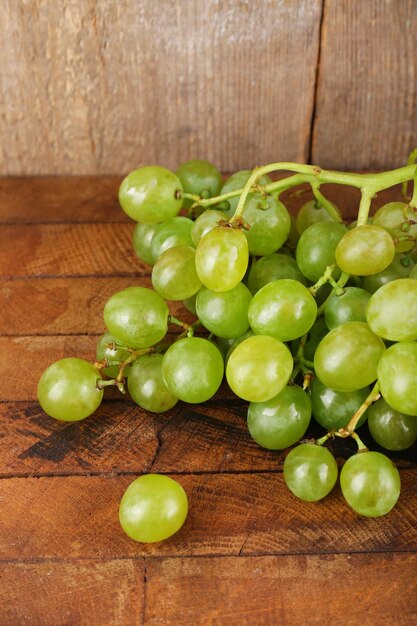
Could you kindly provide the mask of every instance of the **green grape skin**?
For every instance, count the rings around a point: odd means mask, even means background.
[[[224,184],[220,192],[221,195],[243,188],[252,173],[252,170],[241,170],[236,172],[229,177]],[[231,198],[227,201],[229,205],[228,209],[225,211],[229,219],[234,215],[239,199],[239,195]],[[272,181],[268,175],[263,175],[258,179],[257,184],[263,186],[271,183]],[[246,202],[250,199],[251,195],[250,193]]]
[[[247,240],[240,230],[228,227],[216,227],[201,238],[196,249],[196,257],[195,261],[197,273],[202,284],[213,291],[228,291],[242,281],[248,266],[249,257]]]
[[[417,265],[414,265],[414,266],[411,271],[408,278],[417,279]]]
[[[272,336],[284,342],[299,338],[309,331],[317,318],[317,306],[314,298],[305,286],[299,282],[291,279],[280,279],[263,286],[254,296],[249,306],[248,316],[250,325],[256,334]]]
[[[280,450],[291,446],[304,436],[311,419],[311,402],[309,396],[297,385],[286,386],[277,396],[266,402],[256,403],[250,403],[248,408],[247,421],[249,433],[258,445],[271,450]]]
[[[379,517],[385,515],[395,506],[400,494],[401,485],[399,472],[390,459],[383,454],[373,451],[364,451],[353,455],[343,465],[340,475],[340,484],[343,495],[350,507],[358,514],[369,517]]]
[[[191,297],[199,291],[201,283],[197,275],[195,267],[195,248],[184,245],[180,245],[168,249],[160,256],[153,267],[151,280],[155,290],[163,299],[174,301],[179,301]]]
[[[153,237],[160,223],[137,223],[134,229],[132,239],[132,245],[136,256],[147,264],[152,266],[154,262],[154,257],[151,251],[151,246]]]
[[[228,218],[224,212],[214,209],[208,209],[201,214],[193,223],[191,231],[191,235],[194,245],[196,246],[202,237],[209,232],[219,225],[219,222],[223,220],[227,222]]]
[[[368,416],[368,424],[369,430],[373,438],[379,445],[388,450],[393,451],[401,451],[410,447],[417,439],[417,416],[406,415],[394,410],[382,397],[369,407],[366,412]]]
[[[144,543],[153,543],[162,541],[170,537],[180,530],[186,519],[188,511],[188,498],[182,486],[176,481],[165,475],[153,474],[145,474],[133,481],[127,488],[121,500],[119,508],[119,521],[124,532],[133,540]]]
[[[163,354],[150,354],[138,357],[132,365],[128,381],[128,390],[131,397],[141,408],[154,413],[159,413],[164,412],[172,408],[178,402],[178,398],[171,393],[165,384],[162,375],[162,368]]]
[[[296,224],[296,219],[294,215],[290,214],[290,230],[286,244],[291,250],[295,249],[298,243],[300,236],[297,229]]]
[[[290,230],[291,223],[289,214],[286,208],[280,201],[269,195],[263,198],[258,194],[253,194],[246,203],[243,215],[244,221],[250,226],[250,230],[245,230],[244,233],[247,239],[250,254],[258,256],[262,256],[273,253],[279,249],[284,244],[288,237]]]
[[[328,449],[313,443],[302,443],[291,450],[285,458],[283,470],[284,479],[287,486],[292,493],[301,500],[309,502],[315,502],[320,500],[329,494],[337,482],[338,470],[336,460]]]
[[[255,336],[254,335],[253,331],[249,328],[245,333],[238,337],[233,339],[225,340],[229,342],[226,349],[226,344],[220,347],[224,352],[224,357],[225,365],[227,365],[230,356],[235,348],[243,341],[249,337]],[[221,342],[221,338],[217,338],[217,343]]]
[[[203,192],[204,197],[214,197],[218,195],[222,186],[223,182],[222,176],[216,167],[211,163],[205,160],[195,159],[182,163],[175,172],[181,183],[184,192],[200,196]],[[185,199],[182,206],[189,207],[193,204],[193,200]]]
[[[230,388],[237,396],[250,402],[265,402],[279,394],[289,381],[293,367],[293,360],[290,352],[286,345],[273,337],[254,335],[239,343],[231,353],[226,366],[226,377]]]
[[[381,338],[374,334],[366,323],[354,321],[342,324],[330,331],[321,341],[316,350],[314,358],[314,367],[316,374],[324,385],[336,391],[347,392],[355,391],[369,385],[377,379],[377,366],[385,350],[385,345]]]
[[[325,221],[321,221],[313,224],[306,229],[301,236],[296,249],[296,261],[300,270],[306,278],[314,282],[318,281],[323,274],[327,267],[336,263],[335,256],[335,250],[343,236],[348,232],[346,227],[342,224],[335,222]],[[337,280],[340,276],[340,270],[336,267],[333,272],[333,278]]]
[[[253,295],[243,283],[238,283],[235,287],[228,291],[222,292],[215,292],[203,287],[197,295],[196,302],[196,309],[198,318],[207,329],[218,337],[233,339],[237,338],[247,331],[249,327],[248,314],[248,307]]]
[[[315,352],[318,345],[323,338],[329,331],[325,322],[324,317],[318,317],[311,328],[308,332],[304,345],[303,354],[304,358],[309,361],[313,361]],[[294,355],[296,355],[301,341],[298,339],[291,343],[291,350]]]
[[[273,253],[269,255],[263,256],[257,260],[251,265],[248,276],[248,286],[253,295],[267,284],[275,280],[282,279],[293,279],[305,285],[308,282],[297,266],[295,259],[285,254],[279,253]]]
[[[197,315],[196,310],[196,301],[197,293],[192,296],[183,300],[182,303],[186,310],[193,314],[195,316]]]
[[[348,231],[339,242],[336,249],[335,256],[336,262],[343,272],[356,276],[365,276],[375,274],[382,271],[392,263],[395,255],[395,248],[393,240],[391,236],[385,229],[378,226],[365,224]]]
[[[366,322],[366,308],[371,296],[366,290],[356,287],[350,286],[345,288],[342,295],[331,294],[324,307],[324,316],[327,326],[330,330],[343,323],[350,321],[359,321]]]
[[[181,182],[175,174],[166,168],[158,166],[147,166],[131,171],[123,180],[119,189],[119,202],[124,212],[134,220],[138,222],[151,223],[162,222],[177,215],[182,205],[182,189]]]
[[[408,230],[402,230],[402,225],[406,224],[404,213],[405,212],[407,219],[416,222],[416,216],[412,208],[407,204],[403,202],[390,202],[379,208],[373,216],[373,223],[383,228],[388,231],[394,240],[398,240],[399,238],[410,237],[410,240],[396,241],[395,246],[396,252],[405,252],[411,250],[415,246],[417,235],[417,224],[411,224]]]
[[[316,377],[312,381],[309,388],[311,393],[312,413],[316,421],[324,428],[328,431],[335,430],[346,427],[350,420],[369,395],[370,391],[369,387],[349,392],[338,392],[326,386]],[[367,421],[367,412],[364,412],[356,427],[359,428]]]
[[[102,378],[99,372],[92,364],[83,359],[77,358],[65,358],[52,363],[43,373],[38,383],[37,394],[40,405],[49,416],[61,421],[79,421],[91,415],[100,406],[104,392],[97,387],[97,381]]]
[[[193,224],[192,220],[186,217],[178,216],[166,221],[158,225],[153,236],[150,248],[150,253],[152,260],[152,266],[164,252],[173,247],[183,245],[195,247],[191,235],[191,231]]]
[[[103,314],[107,330],[121,343],[133,348],[145,348],[156,344],[163,339],[167,331],[169,311],[167,304],[157,293],[144,287],[130,287],[112,295],[106,303]]]
[[[306,229],[314,223],[324,221],[330,221],[334,222],[334,220],[323,206],[319,205],[316,200],[310,200],[299,209],[296,219],[296,226],[298,234],[301,236]],[[332,205],[336,212],[340,215],[339,209],[332,203]]]
[[[371,296],[366,311],[366,316],[367,322],[372,331],[384,339],[392,341],[412,341],[417,340],[417,283],[414,279],[404,278],[392,281],[381,287]]]
[[[401,413],[413,416],[417,415],[417,342],[402,342],[391,345],[381,357],[378,364],[377,374],[381,393],[386,402],[395,410]]]
[[[217,392],[223,379],[224,369],[223,358],[220,351],[216,345],[210,341],[197,337],[187,337],[177,341],[170,346],[164,356],[162,364],[162,373],[164,382],[173,395],[186,402],[192,404],[204,402],[209,399]]]
[[[108,346],[111,344],[121,344],[110,333],[106,332],[99,339],[96,348],[96,360],[99,361],[106,359],[110,361],[116,361],[123,362],[130,356],[130,352],[122,347],[113,349]],[[100,371],[110,378],[116,378],[119,372],[119,368],[116,364],[102,369]],[[125,377],[129,376],[130,365],[127,365],[123,372]]]
[[[403,254],[395,254],[393,261],[382,271],[372,275],[362,277],[362,287],[370,293],[374,293],[382,286],[394,280],[401,278],[411,278],[412,269],[414,266],[414,262]]]

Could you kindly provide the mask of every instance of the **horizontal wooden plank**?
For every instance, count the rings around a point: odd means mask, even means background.
[[[0,279],[0,335],[26,335],[101,334],[104,328],[103,315],[104,305],[111,295],[125,288],[138,285],[152,288],[150,276],[141,276],[140,281],[135,277],[93,277],[42,278],[32,279],[24,278],[12,280]],[[196,319],[180,302],[169,302],[170,313],[186,322],[190,323]],[[30,315],[28,309],[28,303],[30,303]]]
[[[116,624],[120,626],[136,626],[141,623],[144,606],[144,565],[141,559],[134,560],[96,561],[25,563],[0,563],[0,623],[4,626],[19,626],[24,623],[33,626],[53,625],[58,626],[102,626],[106,624]]]
[[[160,544],[141,545],[127,538],[119,526],[118,517],[119,501],[133,476],[105,477],[86,476],[0,479],[0,501],[3,514],[0,520],[0,554],[2,559],[67,558],[150,556],[269,554],[395,551],[417,552],[417,543],[415,471],[403,470],[402,475],[402,493],[398,504],[388,516],[382,519],[361,518],[347,507],[338,488],[324,501],[319,503],[302,503],[287,490],[281,473],[253,474],[204,474],[175,476],[187,492],[190,504],[189,515],[183,528],[175,536]]]
[[[175,626],[179,624],[237,626],[269,625],[280,626],[299,624],[305,626],[375,624],[379,626],[408,626],[414,622],[417,611],[417,600],[415,592],[415,579],[417,568],[415,555],[400,554],[338,555],[221,558],[146,559],[146,601],[145,624],[162,624]]]

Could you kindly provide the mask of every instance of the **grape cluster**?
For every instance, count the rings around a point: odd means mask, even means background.
[[[294,219],[279,198],[283,185],[247,170],[235,173],[224,183],[218,170],[206,161],[188,161],[174,173],[160,166],[141,167],[128,174],[120,186],[119,199],[122,209],[137,223],[132,237],[135,254],[152,267],[152,289],[135,285],[112,295],[104,306],[105,333],[98,342],[95,365],[78,358],[66,358],[52,364],[42,375],[38,388],[39,402],[46,413],[59,420],[79,421],[94,413],[102,400],[104,387],[114,385],[124,392],[126,385],[132,400],[145,410],[158,413],[171,409],[179,400],[189,403],[204,403],[216,393],[225,377],[232,392],[248,403],[248,432],[261,447],[278,451],[295,445],[285,458],[283,477],[289,489],[303,501],[317,501],[329,494],[338,480],[338,465],[325,443],[332,437],[354,437],[359,450],[345,462],[340,473],[341,490],[348,504],[359,514],[375,517],[389,513],[400,495],[400,473],[386,455],[368,450],[355,432],[367,418],[372,438],[386,450],[405,450],[417,439],[417,294],[416,247],[417,225],[413,203],[397,202],[386,204],[371,218],[361,209],[357,224],[348,227],[342,220],[339,209],[326,200],[312,183],[316,199],[305,204]],[[127,490],[120,505],[120,522],[127,535],[139,541],[159,541],[179,530],[187,514],[187,497],[179,484],[164,476],[149,475],[138,478]],[[179,301],[198,318],[191,326],[171,316],[167,302]],[[302,441],[312,417],[328,432],[319,440]],[[181,335],[166,335],[171,322],[182,327]]]

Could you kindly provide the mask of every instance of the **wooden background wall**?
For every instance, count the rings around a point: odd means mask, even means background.
[[[173,168],[188,158],[208,158],[226,172],[276,160],[312,161],[328,168],[379,168],[402,165],[409,151],[417,145],[417,0],[0,0],[0,117],[1,123],[0,174],[77,174],[123,173],[143,163],[158,163]]]

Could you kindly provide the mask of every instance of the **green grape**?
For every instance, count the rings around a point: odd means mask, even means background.
[[[367,322],[372,331],[384,339],[392,341],[413,341],[417,339],[417,283],[414,279],[404,278],[392,281],[381,287],[372,295],[367,307],[366,314]]]
[[[336,222],[325,221],[321,221],[313,224],[306,229],[301,236],[296,249],[296,258],[297,264],[301,272],[310,280],[316,282],[323,274],[327,267],[336,263],[335,258],[335,251],[339,242],[348,231],[344,225]],[[340,275],[340,270],[336,267],[333,273],[333,278],[338,279]]]
[[[105,359],[112,361],[116,361],[123,362],[130,356],[130,352],[121,347],[114,349],[109,347],[110,344],[120,344],[110,333],[106,332],[99,339],[96,348],[96,357],[97,361],[101,361]],[[116,378],[119,372],[119,368],[117,364],[100,370],[110,378]],[[127,377],[130,369],[130,365],[127,365],[124,371],[124,376]]]
[[[266,402],[249,403],[247,420],[249,432],[254,440],[262,447],[273,450],[284,449],[294,444],[305,434],[311,418],[311,404],[309,396],[297,385],[285,386],[277,396]]]
[[[248,315],[250,325],[256,334],[268,335],[285,342],[303,336],[312,326],[316,319],[317,313],[317,306],[313,297],[306,287],[299,282],[291,279],[279,279],[264,286],[254,295],[249,307]]]
[[[392,262],[382,271],[372,275],[362,277],[362,285],[365,290],[371,293],[373,293],[382,286],[390,282],[399,278],[403,278],[412,277],[410,272],[411,272],[414,265],[413,261],[408,257],[403,254],[396,254]]]
[[[164,355],[162,366],[162,373],[165,384],[173,395],[188,403],[201,403],[211,398],[217,391],[222,381],[224,370],[224,365],[221,353],[215,344],[205,339],[196,337],[187,337],[174,342]]]
[[[411,271],[408,278],[417,279],[417,265],[414,265],[414,266]]]
[[[338,469],[335,459],[328,449],[313,443],[303,443],[292,449],[288,454],[284,462],[283,473],[285,482],[287,486],[294,495],[302,500],[309,502],[314,502],[320,500],[329,494],[337,481]]]
[[[389,232],[392,238],[396,241],[395,246],[396,252],[403,252],[411,250],[415,244],[417,236],[417,224],[410,224],[407,230],[407,223],[405,217],[413,222],[416,220],[416,216],[412,208],[407,204],[403,202],[392,202],[386,204],[377,210],[373,217],[373,223],[383,228]],[[408,241],[405,237],[409,237]]]
[[[182,303],[185,308],[194,315],[196,316],[197,315],[196,310],[196,303],[197,293],[190,297],[183,300]]]
[[[256,335],[246,339],[237,345],[231,353],[226,366],[226,376],[228,384],[234,393],[241,398],[250,402],[265,402],[279,394],[289,381],[293,367],[293,360],[290,352],[285,344],[272,337]]]
[[[64,358],[53,363],[44,371],[39,381],[37,392],[39,402],[42,408],[49,416],[62,421],[79,421],[91,415],[100,405],[103,395],[103,391],[97,388],[97,380],[101,378],[99,371],[91,364],[83,359],[77,358]]]
[[[193,223],[191,234],[195,247],[202,237],[217,226],[221,220],[228,221],[228,216],[223,212],[218,210],[212,209],[208,209],[201,214]]]
[[[176,533],[183,525],[186,519],[188,511],[188,501],[186,493],[180,484],[167,476],[155,474],[145,474],[131,483],[126,490],[120,503],[119,512],[119,519],[122,529],[130,538],[143,543],[152,543],[162,541]]]
[[[325,322],[324,317],[320,317],[316,319],[316,320],[310,330],[309,330],[307,338],[305,342],[303,352],[304,358],[310,361],[313,361],[315,352],[319,343],[323,338],[329,331]],[[299,346],[299,339],[294,342],[294,353],[295,355]]]
[[[408,448],[417,440],[417,416],[406,415],[394,410],[382,397],[369,407],[366,412],[368,416],[368,424],[369,430],[373,438],[378,444],[387,449],[393,451],[400,451]]]
[[[128,387],[129,393],[134,402],[144,409],[151,412],[160,413],[171,409],[179,399],[170,392],[164,382],[162,375],[162,368],[163,354],[151,354],[138,357],[134,362],[131,368],[128,380]]]
[[[154,264],[161,255],[162,253],[171,248],[181,245],[195,247],[191,235],[191,231],[193,224],[192,220],[188,218],[180,216],[177,216],[166,221],[158,225],[156,229],[151,243],[150,254],[152,258],[152,264]]]
[[[181,164],[177,170],[176,174],[181,182],[184,192],[196,195],[202,195],[207,198],[218,196],[223,182],[221,174],[215,166],[206,160],[191,160]],[[189,207],[193,204],[193,200],[185,199],[182,206]]]
[[[153,267],[152,276],[152,283],[155,290],[159,295],[168,300],[176,301],[183,300],[192,296],[197,293],[201,286],[201,283],[197,275],[195,267],[195,249],[189,246],[184,245],[180,245],[168,249],[160,256]]]
[[[130,287],[112,295],[105,305],[104,310],[104,320],[108,330],[118,341],[132,348],[145,348],[156,344],[164,337],[167,331],[169,311],[166,303],[157,293],[144,287]]]
[[[324,308],[324,315],[327,327],[331,330],[341,324],[350,321],[361,321],[366,322],[366,307],[371,296],[368,292],[363,289],[356,287],[346,287],[341,295],[336,295],[334,292],[327,301]]]
[[[153,265],[155,260],[151,251],[152,239],[159,225],[158,223],[137,223],[134,229],[132,239],[132,243],[135,255],[149,265]]]
[[[378,364],[377,374],[381,392],[384,398],[392,408],[401,413],[414,416],[417,415],[417,342],[402,342],[391,345],[382,356]]]
[[[330,215],[326,209],[315,200],[310,200],[299,209],[296,219],[296,227],[300,236],[311,225],[317,222],[326,221],[330,221],[334,222],[334,220]],[[333,207],[340,216],[339,209],[332,203]]]
[[[228,291],[237,285],[244,277],[248,264],[249,257],[247,241],[244,235],[240,230],[228,227],[216,227],[202,237],[197,246],[195,260],[197,273],[202,284],[213,291]]]
[[[236,172],[229,177],[224,184],[220,192],[221,195],[243,188],[252,173],[252,170],[242,170],[237,172]],[[229,220],[234,214],[239,200],[239,196],[236,196],[228,200],[229,208],[225,211]],[[268,175],[263,175],[258,179],[257,184],[263,186],[273,182]],[[250,199],[251,195],[250,193],[246,202]]]
[[[296,224],[296,219],[294,215],[290,214],[290,230],[286,244],[288,245],[291,250],[296,248],[300,236],[297,229]]]
[[[322,427],[329,431],[346,427],[350,420],[369,395],[370,391],[369,387],[348,392],[339,392],[327,387],[315,376],[309,386],[311,394],[312,412],[315,419]],[[360,419],[357,428],[363,425],[367,418],[367,412],[365,412]]]
[[[249,252],[254,255],[261,256],[273,253],[281,247],[287,239],[290,231],[291,223],[289,213],[283,204],[268,194],[264,199],[260,194],[253,194],[246,203],[243,215],[243,219],[250,227],[250,229],[243,231],[248,241]]]
[[[182,189],[181,182],[175,174],[166,168],[158,166],[147,166],[132,171],[122,181],[119,191],[119,200],[121,207],[128,216],[138,222],[152,223],[164,221],[177,215],[182,205]]]
[[[366,323],[353,321],[338,326],[327,334],[318,345],[314,358],[314,368],[317,375],[324,385],[336,391],[349,392],[364,388],[376,380],[378,363],[385,350],[385,346],[381,338],[374,334]]]
[[[230,356],[235,348],[243,341],[249,337],[255,336],[253,332],[250,328],[244,333],[237,338],[226,340],[222,340],[229,342],[226,348],[226,344],[221,344],[221,338],[217,338],[217,343],[220,344],[220,349],[223,351],[225,364],[227,365]]]
[[[353,275],[365,276],[375,274],[383,270],[390,265],[394,258],[395,252],[395,247],[391,236],[385,229],[378,226],[365,224],[348,231],[338,243],[335,254],[336,262],[343,272]]]
[[[343,465],[340,475],[340,483],[343,496],[351,508],[361,515],[369,517],[378,517],[387,514],[394,506],[399,498],[401,485],[399,472],[389,458],[379,452],[367,451],[354,454]]]
[[[248,314],[248,309],[252,296],[248,288],[243,283],[238,283],[235,287],[228,291],[222,292],[214,292],[204,287],[199,291],[196,301],[196,307],[197,315],[201,322],[207,329],[218,337],[227,338],[237,338],[247,331],[249,327]]]
[[[299,269],[294,259],[286,254],[274,253],[262,257],[252,264],[248,276],[248,286],[251,292],[254,294],[267,284],[275,280],[282,279],[293,279],[306,285],[306,279]]]

